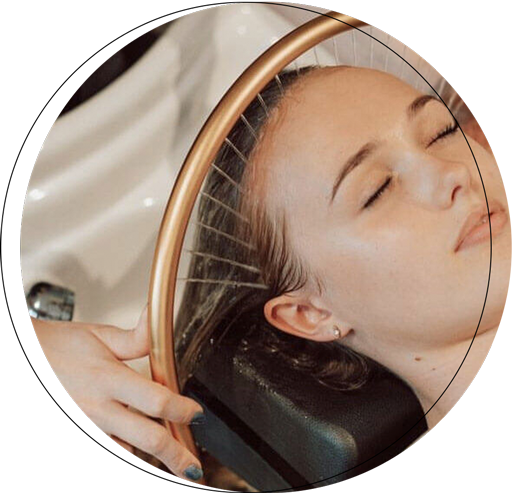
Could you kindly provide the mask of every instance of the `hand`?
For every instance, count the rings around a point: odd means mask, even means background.
[[[158,458],[177,476],[187,479],[198,480],[202,475],[201,466],[197,458],[175,440],[165,427],[148,417],[160,418],[179,423],[199,423],[205,420],[202,408],[193,400],[174,393],[162,385],[146,379],[121,361],[147,356],[149,349],[149,337],[147,323],[147,313],[145,309],[135,329],[125,330],[112,326],[46,321],[31,319],[40,343],[49,362],[63,386],[78,405],[95,424],[130,452],[135,447]]]

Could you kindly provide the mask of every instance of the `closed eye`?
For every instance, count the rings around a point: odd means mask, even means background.
[[[426,147],[428,148],[429,147],[435,143],[445,138],[454,134],[458,130],[458,126],[456,122],[454,121],[442,130],[428,143]]]
[[[386,180],[366,202],[363,207],[365,209],[369,207],[373,204],[374,204],[377,199],[379,199],[391,183],[393,177],[389,176],[388,176]]]

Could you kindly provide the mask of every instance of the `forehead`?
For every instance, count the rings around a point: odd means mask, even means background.
[[[408,106],[420,93],[393,76],[376,70],[340,67],[319,69],[307,75],[287,92],[265,134],[264,143],[257,159],[258,165],[264,167],[268,191],[275,201],[279,197],[271,192],[272,185],[279,187],[281,193],[287,189],[300,197],[300,191],[306,183],[310,193],[327,193],[325,186],[332,178],[342,161],[350,156],[366,143],[373,140],[382,140],[398,129],[397,124],[406,120]],[[315,184],[322,189],[316,189]]]
[[[327,142],[330,137],[344,147],[353,142],[365,142],[373,136],[377,137],[389,127],[389,123],[406,117],[406,109],[412,100],[419,95],[418,91],[393,76],[376,70],[344,67],[340,68],[325,68],[309,74],[295,86],[293,86],[281,104],[279,110],[280,115],[275,121],[273,136],[272,140],[281,147],[283,140],[295,144],[318,141]]]

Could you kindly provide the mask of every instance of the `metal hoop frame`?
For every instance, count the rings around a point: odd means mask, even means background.
[[[185,234],[196,199],[209,168],[229,132],[248,105],[274,76],[302,54],[325,40],[354,28],[365,26],[363,22],[351,17],[331,11],[315,18],[296,29],[274,44],[249,66],[231,87],[215,108],[201,130],[186,158],[168,201],[158,236],[153,262],[150,282],[148,318],[150,329],[150,361],[153,380],[178,393],[179,389],[174,349],[174,299],[178,267]],[[166,426],[178,442],[184,445],[193,453],[198,455],[189,426],[166,422]]]

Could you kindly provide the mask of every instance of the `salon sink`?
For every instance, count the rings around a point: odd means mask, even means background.
[[[158,36],[147,35],[122,68],[119,56],[114,58],[113,77],[100,68],[101,81],[78,94],[63,110],[51,129],[37,158],[27,191],[21,233],[21,261],[25,294],[40,282],[63,287],[75,294],[73,320],[110,324],[130,328],[136,322],[147,299],[150,270],[160,221],[176,176],[184,158],[206,118],[231,83],[252,60],[268,47],[276,35],[283,35],[294,25],[279,13],[280,7],[241,4],[200,11],[158,28]],[[137,367],[149,375],[146,360]]]

